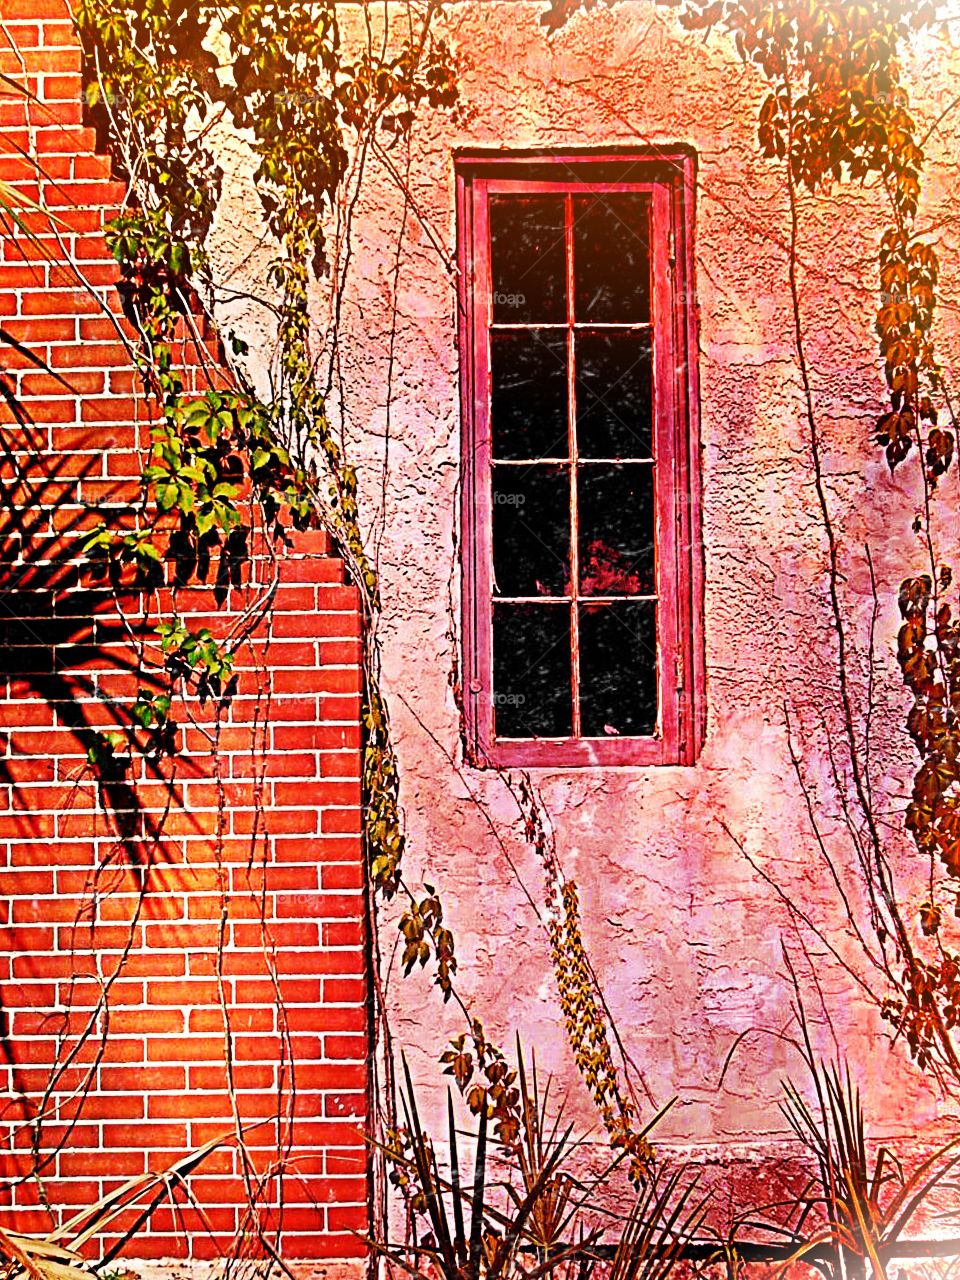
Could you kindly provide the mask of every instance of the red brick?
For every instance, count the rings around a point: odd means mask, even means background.
[[[366,990],[364,981],[359,978],[337,978],[331,977],[324,980],[323,985],[323,1002],[328,1003],[362,1003],[365,999]]]
[[[48,363],[55,369],[66,370],[77,368],[96,368],[107,369],[117,361],[119,354],[117,346],[108,344],[85,343],[72,345],[52,347]]]
[[[345,863],[330,863],[322,866],[320,882],[323,890],[352,889],[362,889],[365,883],[365,875],[363,867],[355,861]]]
[[[282,930],[285,946],[303,949],[314,948],[320,943],[320,928],[315,922],[293,921],[285,921]],[[239,923],[232,926],[232,940],[235,947],[244,947],[261,951],[264,941],[263,931],[259,925]]]
[[[306,724],[297,726],[277,725],[273,728],[273,746],[276,751],[293,750],[335,750],[360,745],[359,734],[359,727]]]
[[[225,1089],[224,1040],[215,975],[223,862],[231,899],[223,966],[234,1041],[234,1077],[243,1116],[272,1115],[277,1068],[276,993],[263,949],[272,934],[300,1072],[297,1145],[308,1186],[289,1188],[291,1237],[320,1257],[359,1256],[354,1240],[339,1225],[331,1232],[325,1208],[365,1198],[366,1154],[359,1131],[366,1100],[363,875],[358,829],[360,756],[357,594],[320,533],[301,539],[304,552],[285,561],[274,605],[275,637],[269,651],[272,749],[262,763],[252,760],[257,682],[244,655],[241,688],[221,731],[224,790],[213,781],[209,742],[200,727],[186,729],[173,798],[161,780],[140,778],[139,799],[158,814],[171,805],[156,872],[142,901],[133,872],[119,864],[99,874],[100,922],[75,924],[92,891],[95,866],[118,855],[113,830],[95,808],[96,788],[85,777],[85,745],[30,694],[27,676],[7,680],[17,700],[0,705],[0,724],[14,731],[7,785],[0,786],[1,914],[10,955],[0,958],[24,1088],[43,1090],[64,1018],[54,1010],[69,999],[74,1032],[101,998],[95,969],[122,967],[110,990],[110,1033],[98,1066],[95,1036],[60,1080],[61,1090],[82,1089],[86,1071],[95,1071],[85,1126],[74,1131],[52,1169],[67,1211],[145,1167],[162,1168],[194,1142],[233,1129]],[[114,326],[119,300],[110,293],[107,315],[66,263],[46,262],[32,245],[6,242],[0,267],[0,314],[70,385],[11,353],[8,365],[60,470],[42,555],[72,554],[77,531],[95,520],[78,504],[133,502],[152,412]],[[93,130],[80,126],[79,51],[59,0],[5,0],[4,20],[22,42],[31,81],[54,102],[38,135],[48,176],[44,198],[61,212],[86,280],[111,289],[119,276],[98,230],[124,194],[106,158],[92,152]],[[93,618],[79,623],[69,661],[76,672],[96,672],[98,696],[132,697],[138,681],[111,667],[127,650],[98,647]],[[244,1199],[229,1148],[205,1162],[216,1231],[232,1237]],[[166,1207],[137,1242],[141,1257],[213,1253],[199,1232],[189,1245],[175,1235],[176,1217]],[[0,117],[0,176],[36,190],[36,173],[10,150],[30,143],[23,114]],[[209,588],[181,593],[181,608],[194,624],[222,628],[246,602],[239,591],[222,613]],[[93,726],[110,727],[105,708],[91,699],[83,711]],[[253,813],[254,784],[263,763],[263,821]],[[216,808],[223,798],[230,828],[216,840]],[[273,1157],[266,1131],[254,1142],[264,1163]],[[270,866],[261,864],[260,830],[269,831]],[[45,248],[56,255],[56,240],[40,218]],[[133,597],[125,613],[138,626],[140,603]],[[204,379],[187,369],[186,386],[205,386]],[[53,845],[56,871],[37,847]],[[214,722],[209,708],[197,717],[205,730]],[[359,1062],[337,1056],[361,1046]],[[193,362],[197,351],[187,342],[180,353]],[[266,652],[259,636],[253,645],[258,662]],[[259,921],[263,891],[267,933]]]
[[[347,1059],[360,1060],[366,1057],[368,1052],[368,1044],[364,1035],[331,1034],[324,1036],[323,1055],[330,1059]]]
[[[322,1062],[303,1063],[298,1069],[297,1076],[298,1091],[365,1090],[368,1083],[368,1078],[365,1064],[358,1063],[353,1064]]]
[[[332,947],[358,947],[362,945],[364,928],[362,921],[341,921],[335,922],[325,921],[322,927],[322,945]]]
[[[52,6],[48,11],[44,11],[42,30],[42,42],[45,47],[68,46],[78,53],[76,30],[72,22],[63,20],[63,11]]]
[[[355,834],[359,837],[361,830],[361,823],[360,812],[356,809],[321,809],[320,820],[321,832],[334,832]]]
[[[50,423],[66,423],[75,422],[77,418],[77,404],[75,400],[69,398],[57,399],[39,399],[24,397],[24,408],[33,423],[37,424]]]
[[[367,1210],[365,1206],[331,1206],[327,1211],[327,1228],[329,1232],[346,1231],[364,1232],[368,1223]]]
[[[321,696],[320,701],[320,714],[322,719],[332,721],[344,721],[355,723],[359,722],[361,711],[361,698],[359,688],[355,693],[345,696]]]
[[[18,840],[51,840],[55,833],[54,815],[30,813],[4,814],[0,812],[0,839],[12,838]]]
[[[163,1091],[183,1091],[186,1085],[186,1068],[175,1066],[145,1066],[141,1065],[134,1067],[103,1065],[99,1071],[100,1087],[104,1091],[156,1093]]]
[[[82,314],[99,314],[102,309],[100,302],[87,291],[78,288],[70,292],[50,289],[33,292],[25,292],[20,303],[21,314],[25,316],[40,316],[71,317]],[[44,321],[42,332],[53,340],[49,326],[50,321]]]
[[[76,129],[68,128],[43,130],[37,132],[37,152],[57,152],[73,154],[79,151],[92,151],[94,144],[94,134],[91,128]],[[23,0],[4,0],[5,10],[12,4],[16,4]],[[28,5],[32,0],[26,0]]]
[[[367,1249],[360,1235],[348,1234],[336,1234],[325,1230],[322,1234],[284,1233],[284,1244],[287,1255],[292,1258],[306,1258],[346,1260],[366,1257]]]
[[[282,999],[285,1005],[293,1005],[305,1003],[316,1004],[321,1000],[322,984],[316,977],[308,976],[284,979],[281,984]],[[274,1005],[276,998],[275,990],[272,980],[262,979],[258,981],[247,981],[240,985],[244,999],[263,1005]]]
[[[356,838],[337,835],[315,835],[291,836],[283,835],[272,841],[277,861],[299,862],[315,859],[322,861],[356,861]]]
[[[362,652],[360,642],[356,640],[324,641],[320,644],[320,660],[323,665],[346,665],[356,669],[362,660]]]
[[[22,376],[20,385],[23,396],[63,396],[72,392],[78,395],[96,395],[102,393],[105,383],[105,373],[96,371],[74,371],[67,374],[62,380],[46,373],[27,373]],[[95,446],[96,440],[91,437],[91,447]],[[4,269],[0,268],[0,277]]]
[[[273,1089],[275,1085],[275,1068],[269,1064],[235,1064],[233,1074],[234,1084],[237,1090],[252,1089]],[[190,1066],[189,1071],[190,1088],[198,1090],[221,1090],[225,1088],[226,1075],[225,1068],[222,1064],[216,1067],[202,1066]]]
[[[296,919],[308,918],[337,919],[362,918],[364,910],[364,896],[360,893],[352,895],[305,891],[297,894],[278,894],[276,900],[277,917],[281,919],[288,917]]]
[[[17,870],[13,871],[0,871],[0,895],[8,898],[14,894],[21,895],[51,895],[54,890],[54,873],[50,870]]]
[[[84,1105],[84,1115],[90,1119],[113,1121],[141,1121],[146,1113],[146,1099],[142,1090],[136,1089],[111,1095],[102,1093],[94,1094],[86,1099]]]
[[[0,266],[0,289],[8,290],[21,288],[26,289],[32,289],[43,285],[45,270],[41,264],[9,264]]]
[[[77,332],[77,320],[71,317],[55,318],[45,316],[28,319],[16,319],[8,321],[4,326],[10,336],[22,343],[29,345],[45,343],[71,342],[75,340]],[[36,419],[36,412],[31,410],[31,416]]]
[[[75,976],[94,976],[97,972],[96,961],[91,957],[86,959],[81,956],[65,953],[63,954],[14,956],[13,961],[13,978],[20,979],[69,978]],[[51,947],[54,943],[53,933],[48,933],[48,940]]]
[[[182,1125],[176,1124],[147,1123],[134,1126],[103,1124],[103,1141],[108,1148],[132,1147],[137,1148],[180,1147],[184,1146],[184,1130]]]
[[[200,1061],[208,1062],[218,1060],[223,1054],[223,1040],[205,1036],[150,1038],[147,1043],[147,1062],[174,1062],[188,1064]]]
[[[275,1011],[269,1007],[231,1008],[229,1012],[229,1025],[231,1034],[246,1032],[269,1032],[274,1030],[276,1021]],[[192,1009],[188,1016],[188,1031],[197,1032],[223,1031],[223,1018],[222,1011],[218,1009]]]
[[[75,1152],[69,1149],[60,1153],[57,1158],[58,1173],[63,1177],[80,1177],[85,1178],[96,1177],[104,1172],[104,1157],[102,1153]],[[136,1151],[110,1151],[109,1168],[112,1175],[134,1176],[145,1171],[146,1163],[144,1153]]]
[[[307,1032],[343,1032],[364,1035],[366,1027],[366,1015],[363,1008],[353,1006],[325,1007],[321,1006],[313,1007],[288,1006],[287,1011],[288,1024],[290,1031]]]
[[[36,22],[30,23],[6,20],[7,15],[5,10],[5,31],[14,48],[21,52],[40,46],[40,28]]]

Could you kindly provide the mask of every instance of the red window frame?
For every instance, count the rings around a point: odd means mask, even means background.
[[[695,155],[690,149],[647,149],[556,153],[460,151],[455,156],[457,201],[463,479],[462,490],[462,594],[464,723],[468,761],[478,766],[526,767],[638,766],[694,763],[703,742],[705,720],[696,308],[693,253]],[[658,725],[654,735],[642,737],[497,738],[494,733],[492,543],[492,474],[489,420],[491,297],[489,197],[496,194],[583,194],[612,191],[647,193],[651,201],[651,326],[654,342],[654,419]]]

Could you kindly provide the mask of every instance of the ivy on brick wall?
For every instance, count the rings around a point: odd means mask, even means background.
[[[310,283],[328,270],[324,226],[345,176],[349,148],[365,135],[403,136],[420,106],[455,111],[458,95],[451,51],[432,31],[438,6],[431,2],[392,52],[347,54],[334,3],[142,4],[84,0],[78,15],[88,62],[88,104],[130,182],[131,203],[109,228],[109,245],[120,267],[123,308],[138,337],[134,355],[145,392],[159,414],[142,480],[142,516],[133,529],[104,521],[87,540],[86,551],[108,581],[152,590],[212,582],[217,601],[247,579],[257,544],[281,555],[299,531],[321,528],[329,534],[360,591],[364,618],[364,832],[373,887],[386,899],[399,895],[406,904],[399,921],[405,971],[432,964],[443,999],[457,999],[455,943],[434,888],[416,892],[404,880],[398,770],[379,675],[373,624],[380,606],[377,571],[365,547],[357,503],[357,478],[329,424],[311,342]],[[220,384],[199,395],[186,386],[176,359],[176,340],[197,313],[209,307],[214,288],[204,248],[222,178],[205,130],[213,118],[247,131],[258,160],[254,181],[264,220],[278,248],[267,275],[277,297],[276,395],[265,402],[243,374],[244,344],[230,337]],[[172,687],[182,683],[201,698],[228,704],[236,686],[233,666],[238,636],[226,642],[207,629],[194,631],[175,610],[175,593],[165,592],[156,632],[171,687],[142,695],[128,710],[145,750],[177,753],[177,726],[171,719]],[[502,1141],[511,1141],[520,1126],[515,1074],[464,1005],[471,1050],[454,1075],[476,1109],[488,1107]],[[245,633],[271,609],[267,591]],[[100,767],[111,766],[116,744],[106,741]]]
[[[110,227],[110,247],[121,268],[121,300],[139,338],[135,354],[144,387],[160,414],[142,483],[144,520],[127,532],[105,523],[88,539],[88,552],[115,582],[131,571],[145,587],[158,587],[172,569],[174,584],[212,581],[219,600],[245,577],[256,540],[280,551],[298,530],[325,528],[346,560],[369,617],[379,609],[377,574],[364,548],[357,508],[357,480],[329,424],[310,343],[309,283],[326,268],[324,222],[345,174],[348,145],[364,130],[402,134],[420,103],[451,110],[457,95],[450,49],[432,35],[433,6],[392,54],[347,56],[334,5],[274,3],[141,5],[84,0],[78,16],[89,65],[88,100],[131,184],[131,205]],[[268,273],[277,296],[278,342],[276,393],[268,403],[258,396],[242,372],[243,343],[230,339],[226,386],[198,395],[185,388],[174,357],[174,339],[212,289],[204,247],[222,176],[207,139],[207,123],[215,118],[249,131],[258,162],[255,183],[263,217],[279,248]],[[368,658],[365,722],[366,831],[376,886],[389,897],[401,887],[402,840],[397,810],[397,774],[372,654]],[[189,681],[200,696],[230,699],[235,647],[172,616],[163,617],[157,630],[167,672],[174,681]],[[176,750],[169,722],[169,692],[134,705],[131,713],[164,749]],[[451,941],[434,918],[424,932],[445,990],[454,967]]]
[[[323,225],[345,176],[351,144],[364,134],[404,135],[421,106],[455,111],[458,91],[451,51],[433,30],[433,3],[390,53],[347,53],[334,3],[191,5],[175,0],[152,6],[84,0],[79,14],[89,62],[89,100],[130,180],[136,200],[113,225],[110,244],[121,268],[123,305],[140,338],[136,356],[142,380],[160,413],[143,482],[143,521],[133,530],[101,526],[87,548],[111,581],[132,574],[145,587],[212,579],[220,595],[242,579],[256,539],[281,549],[298,530],[322,526],[332,535],[361,591],[368,623],[380,609],[377,574],[365,547],[357,503],[357,479],[328,420],[310,342],[309,283],[328,267]],[[928,0],[898,4],[689,0],[680,19],[692,31],[723,27],[770,85],[757,121],[760,152],[785,168],[792,217],[791,284],[807,431],[830,558],[829,584],[838,645],[840,691],[850,775],[867,833],[863,878],[887,990],[881,1010],[921,1064],[960,1070],[952,1029],[960,1017],[960,956],[946,941],[944,900],[960,902],[960,632],[949,600],[952,572],[937,561],[929,516],[939,480],[953,461],[955,440],[932,336],[939,266],[935,246],[916,232],[923,155],[900,70],[899,49],[934,13]],[[906,825],[931,869],[929,895],[915,908],[899,901],[864,773],[849,677],[849,651],[838,592],[838,542],[822,477],[822,442],[807,370],[795,258],[799,192],[819,193],[837,181],[877,179],[889,198],[890,224],[879,246],[876,330],[889,404],[871,428],[892,469],[916,457],[924,487],[929,570],[902,584],[899,661],[914,702],[908,727],[921,756]],[[243,374],[243,344],[232,342],[229,385],[198,395],[185,389],[172,354],[176,328],[213,294],[204,247],[222,179],[209,136],[224,119],[251,136],[262,216],[278,247],[268,275],[276,292],[279,340],[275,397],[262,401]],[[444,999],[455,995],[456,951],[440,898],[432,889],[415,893],[403,879],[398,770],[378,678],[378,656],[371,626],[366,627],[365,830],[373,882],[383,895],[408,900],[400,922],[405,970],[432,963]],[[194,633],[175,613],[162,619],[157,634],[169,682],[189,682],[202,698],[228,699],[234,686],[231,647],[207,631]],[[561,998],[589,1079],[607,1059],[601,1014],[594,1044],[583,1028],[564,945],[558,934]],[[129,710],[151,751],[176,750],[169,689],[142,695]],[[490,1061],[482,1031],[473,1035],[473,1053],[456,1043],[447,1066],[465,1089],[477,1064]],[[629,1119],[613,1075],[598,1101],[618,1142],[629,1142]],[[553,0],[544,21],[553,30],[594,0]],[[566,927],[573,960],[582,952],[575,919]],[[510,1130],[509,1083],[496,1099]],[[559,899],[575,904],[573,885]]]
[[[366,549],[357,504],[357,479],[328,420],[311,343],[310,284],[329,270],[324,226],[346,175],[350,152],[365,136],[392,140],[408,133],[420,108],[457,112],[455,61],[446,42],[435,34],[436,0],[412,20],[397,45],[349,53],[333,0],[266,0],[196,5],[177,0],[147,6],[127,0],[83,0],[78,14],[88,62],[87,101],[130,185],[132,203],[110,227],[110,247],[120,267],[122,305],[139,339],[134,355],[145,390],[159,414],[142,478],[142,517],[133,529],[103,523],[87,541],[88,554],[111,583],[134,582],[148,590],[212,580],[218,600],[246,577],[256,544],[280,553],[299,529],[325,528],[361,591],[364,620],[364,829],[372,885],[384,898],[400,897],[406,904],[399,920],[404,972],[431,964],[443,999],[460,1002],[468,1027],[441,1059],[474,1111],[487,1109],[502,1143],[515,1143],[523,1115],[516,1074],[457,993],[455,947],[440,895],[429,885],[417,892],[404,880],[398,768],[381,686],[374,624],[380,605],[376,568]],[[216,290],[204,248],[222,183],[209,132],[225,121],[248,135],[257,161],[254,181],[264,221],[278,248],[267,275],[277,297],[276,395],[266,403],[243,373],[244,345],[228,334],[228,383],[197,395],[185,386],[175,358],[176,337],[199,308],[209,312]],[[238,636],[227,642],[206,630],[194,632],[172,607],[161,608],[157,631],[168,687],[142,695],[128,710],[146,750],[175,754],[178,740],[171,713],[173,687],[184,683],[201,698],[227,704],[235,688],[233,662]],[[590,996],[592,977],[575,922],[553,942],[579,981],[562,983],[561,996],[579,1067],[588,1081],[615,1144],[631,1156],[633,1177],[641,1178],[651,1149],[631,1128],[632,1106],[622,1097],[599,1002]],[[113,760],[114,743],[107,741],[101,765]]]

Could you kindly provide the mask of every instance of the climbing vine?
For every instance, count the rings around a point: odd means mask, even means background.
[[[613,1148],[622,1150],[628,1158],[628,1173],[636,1185],[644,1181],[654,1160],[653,1146],[635,1129],[636,1104],[624,1093],[609,1041],[607,1019],[598,999],[598,985],[590,966],[582,935],[578,886],[563,876],[557,856],[553,834],[544,823],[543,811],[529,779],[522,778],[517,797],[524,818],[525,838],[542,865],[546,888],[547,923],[552,959],[568,1038],[573,1049],[577,1066],[591,1093]]]
[[[901,73],[901,48],[934,18],[937,6],[924,0],[836,2],[829,0],[688,0],[679,19],[691,31],[720,28],[732,35],[742,58],[757,67],[768,87],[759,110],[757,138],[761,156],[783,166],[791,206],[790,281],[797,357],[803,383],[804,409],[818,501],[828,544],[830,602],[837,643],[840,702],[848,769],[869,852],[861,857],[859,833],[851,830],[888,990],[879,1003],[896,1036],[903,1036],[919,1065],[960,1079],[960,1060],[952,1034],[960,1021],[960,953],[945,941],[947,904],[960,916],[960,636],[951,568],[938,559],[933,528],[938,484],[955,459],[956,429],[949,391],[933,342],[940,265],[935,244],[920,232],[918,222],[924,152]],[[886,840],[876,819],[850,680],[850,648],[839,596],[839,542],[822,473],[823,446],[808,366],[797,267],[800,192],[820,195],[842,180],[877,185],[889,204],[889,222],[880,239],[877,263],[878,301],[875,326],[888,406],[870,426],[891,470],[917,459],[924,508],[913,524],[924,548],[927,568],[902,583],[897,602],[903,619],[896,652],[905,685],[915,699],[906,726],[922,760],[913,780],[905,827],[926,864],[928,891],[920,904],[903,903],[895,891]],[[552,31],[562,26],[578,8],[593,9],[597,0],[552,0],[542,22]]]
[[[372,882],[382,897],[402,899],[403,969],[432,965],[443,999],[457,999],[455,944],[439,895],[431,886],[415,891],[404,879],[398,776],[374,635],[380,604],[376,568],[366,549],[357,503],[357,478],[330,423],[311,345],[310,283],[330,270],[324,231],[358,137],[403,137],[421,106],[456,111],[456,74],[450,49],[432,30],[437,8],[431,1],[396,49],[380,54],[347,52],[333,2],[189,4],[182,0],[135,6],[125,0],[83,0],[79,16],[90,66],[88,99],[129,179],[133,199],[109,231],[125,312],[137,335],[134,358],[155,413],[139,518],[132,528],[103,523],[86,548],[110,584],[167,593],[155,633],[165,687],[141,690],[129,711],[135,739],[156,756],[176,753],[172,692],[179,685],[223,706],[236,691],[236,646],[270,607],[267,582],[241,636],[192,630],[176,609],[176,588],[211,581],[217,600],[250,578],[257,559],[279,555],[299,530],[328,531],[360,590],[365,618],[364,825]],[[960,633],[946,598],[953,579],[934,554],[930,506],[954,455],[955,438],[933,341],[938,263],[935,247],[916,233],[923,154],[900,74],[899,48],[934,12],[933,4],[830,4],[819,1],[688,0],[681,19],[690,30],[724,27],[770,85],[757,122],[760,153],[786,168],[796,235],[797,192],[819,193],[842,179],[880,184],[892,214],[879,249],[876,329],[889,403],[872,428],[891,468],[917,457],[928,507],[922,523],[932,563],[901,590],[900,664],[915,701],[908,727],[922,757],[907,823],[919,851],[960,883]],[[185,385],[175,354],[180,333],[216,302],[216,286],[204,248],[223,183],[212,140],[224,123],[247,134],[256,159],[255,183],[263,219],[278,249],[267,274],[275,293],[277,348],[272,396],[263,399],[244,371],[244,344],[228,334],[227,376],[200,393]],[[882,1011],[923,1066],[937,1059],[960,1073],[950,1032],[960,1016],[960,958],[942,942],[943,909],[934,888],[918,909],[921,938],[934,939],[937,951],[926,959],[893,887],[860,764],[837,584],[837,542],[820,470],[821,440],[804,367],[808,425],[830,555],[831,596],[840,650],[841,697],[852,775],[874,848],[866,879],[882,949],[890,937],[895,957],[887,972],[896,989]],[[548,936],[572,1050],[614,1145],[629,1153],[639,1180],[652,1153],[634,1131],[634,1105],[623,1093],[582,938],[577,887],[560,876],[530,788],[522,805],[525,836],[548,870]],[[521,1106],[515,1074],[464,1005],[468,1028],[443,1055],[444,1065],[474,1109],[489,1106],[504,1145],[516,1140]],[[594,0],[554,0],[544,22],[553,29]],[[798,357],[806,360],[793,265]]]
[[[134,202],[111,227],[110,246],[121,268],[124,309],[141,340],[134,353],[146,391],[160,413],[142,480],[143,516],[134,530],[101,525],[86,544],[102,573],[118,586],[131,571],[140,586],[158,590],[170,565],[174,587],[213,579],[218,601],[249,576],[256,541],[285,546],[294,531],[322,526],[331,534],[361,591],[365,618],[364,825],[372,883],[385,899],[399,894],[407,904],[399,920],[405,972],[433,963],[442,998],[456,998],[454,940],[435,889],[416,894],[404,880],[398,773],[380,681],[373,623],[380,605],[376,571],[365,549],[357,506],[357,479],[330,427],[310,345],[309,281],[328,270],[324,223],[346,172],[350,142],[370,133],[398,137],[410,129],[419,106],[456,111],[455,67],[447,44],[433,35],[434,2],[392,55],[347,57],[333,4],[265,2],[193,7],[176,0],[145,7],[111,0],[84,0],[79,16],[90,66],[88,100],[131,180]],[[231,338],[230,385],[197,396],[185,388],[174,357],[175,338],[202,301],[208,308],[215,292],[203,244],[212,222],[222,177],[208,139],[222,119],[251,134],[258,163],[254,178],[265,221],[280,248],[268,276],[277,293],[278,373],[275,399],[264,403],[243,375],[243,345]],[[555,957],[569,957],[570,977],[561,980],[561,995],[577,1058],[616,1144],[629,1147],[631,1110],[621,1099],[599,1008],[591,998],[574,902],[570,929],[551,938]],[[441,1059],[474,1110],[489,1107],[499,1139],[509,1147],[520,1129],[516,1074],[464,1005],[468,1027]],[[174,611],[156,626],[167,680],[190,684],[200,699],[228,701],[237,687],[233,667],[237,637],[225,645],[207,630],[193,633]],[[143,690],[130,711],[154,753],[177,750],[169,686],[153,695]]]
[[[411,20],[398,48],[347,54],[334,4],[256,2],[190,5],[170,0],[147,6],[115,0],[84,0],[78,16],[89,65],[88,103],[130,182],[131,201],[109,229],[109,246],[120,268],[122,308],[137,337],[132,354],[154,416],[136,520],[102,522],[85,542],[88,555],[110,585],[153,592],[158,603],[155,633],[165,684],[158,690],[142,689],[128,710],[134,743],[155,756],[177,754],[177,727],[171,712],[175,688],[187,689],[222,712],[238,689],[234,658],[240,644],[268,614],[277,575],[262,584],[242,623],[224,636],[193,629],[177,609],[177,589],[209,583],[220,606],[231,587],[255,584],[259,568],[274,563],[300,531],[323,528],[344,560],[362,601],[364,656],[363,824],[371,880],[376,893],[407,902],[399,921],[405,971],[432,963],[444,1001],[456,997],[454,941],[435,890],[417,894],[404,879],[398,772],[380,680],[374,625],[381,604],[376,569],[365,548],[357,502],[357,479],[330,424],[311,341],[310,283],[329,271],[325,228],[347,171],[350,148],[371,135],[395,139],[410,130],[418,107],[455,111],[458,95],[451,51],[433,32],[434,1]],[[205,249],[222,181],[209,135],[224,123],[250,135],[257,162],[254,180],[264,222],[278,248],[267,273],[275,294],[276,353],[269,400],[258,394],[244,370],[245,345],[231,333],[202,393],[187,385],[177,357],[182,338],[215,303],[216,287]],[[470,1106],[493,1111],[505,1142],[510,1139],[518,1100],[503,1056],[486,1040],[481,1023],[468,1015],[469,1038],[487,1084]],[[113,758],[116,744],[106,740],[98,766]]]
[[[159,415],[142,481],[143,519],[133,531],[102,524],[86,543],[104,573],[118,583],[131,568],[139,584],[156,589],[171,564],[173,587],[212,580],[218,601],[249,575],[257,539],[271,551],[288,545],[295,531],[326,528],[350,567],[368,618],[380,607],[376,572],[364,549],[357,506],[357,479],[329,423],[310,344],[309,281],[326,270],[324,223],[345,173],[350,139],[369,129],[396,135],[409,128],[418,105],[454,109],[457,95],[451,51],[432,34],[433,4],[394,54],[347,56],[333,5],[273,3],[141,5],[85,0],[78,15],[90,66],[88,97],[130,179],[133,201],[110,228],[110,247],[120,266],[123,308],[140,338],[134,353],[144,386]],[[196,395],[186,389],[173,352],[176,336],[196,312],[198,288],[209,306],[214,287],[204,248],[222,178],[209,141],[211,127],[225,120],[250,133],[258,164],[254,178],[264,219],[279,247],[268,274],[275,291],[278,341],[275,394],[269,402],[259,398],[243,371],[244,345],[231,335],[227,386]],[[388,897],[400,890],[403,841],[397,809],[397,773],[374,664],[368,661],[365,717],[366,830],[375,884]],[[194,634],[175,616],[162,619],[157,631],[167,673],[205,695],[228,700],[235,688],[232,669],[237,637],[226,645],[206,631]],[[437,946],[441,987],[449,991],[453,943],[434,915],[414,909],[404,927],[409,934],[423,926],[416,960],[426,961],[424,937]],[[166,692],[135,712],[173,748]]]
[[[935,245],[917,231],[924,154],[901,74],[900,47],[934,18],[936,6],[921,0],[892,4],[830,4],[816,0],[768,4],[696,1],[685,12],[684,23],[694,31],[720,24],[733,34],[742,57],[758,65],[770,86],[759,112],[758,143],[763,156],[786,164],[796,241],[797,187],[816,195],[842,179],[878,183],[888,201],[891,221],[881,237],[878,256],[879,301],[875,325],[889,405],[875,422],[874,434],[892,471],[912,455],[918,459],[925,509],[913,526],[923,539],[931,572],[903,582],[898,598],[903,619],[897,654],[904,681],[915,698],[907,726],[922,759],[905,822],[918,850],[930,864],[930,895],[914,908],[896,897],[884,842],[875,820],[856,735],[843,621],[839,606],[837,540],[822,481],[820,431],[814,420],[795,279],[792,275],[797,336],[818,493],[829,545],[831,602],[839,647],[840,690],[851,775],[872,848],[865,874],[881,948],[892,937],[895,993],[883,999],[882,1012],[922,1067],[940,1063],[956,1076],[960,1063],[950,1032],[960,1016],[960,957],[939,939],[942,917],[933,868],[938,857],[949,881],[960,882],[960,801],[956,794],[960,741],[957,629],[946,594],[952,584],[951,570],[937,561],[932,524],[936,486],[954,459],[956,431],[933,337],[939,266]],[[924,937],[936,939],[936,955],[924,959],[908,920],[914,910]]]

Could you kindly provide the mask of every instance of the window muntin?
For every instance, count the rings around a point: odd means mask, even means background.
[[[619,163],[620,181],[591,182],[599,161],[580,159],[536,166],[547,179],[523,176],[523,165],[501,158],[466,162],[460,166],[461,262],[464,282],[465,538],[464,608],[468,745],[475,761],[508,764],[652,763],[693,758],[699,741],[692,680],[699,678],[697,588],[692,521],[698,514],[689,454],[694,444],[688,346],[693,330],[676,260],[677,226],[690,185],[686,157],[677,170],[637,159]]]

